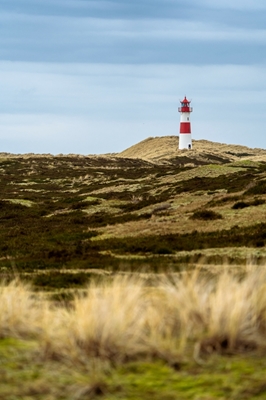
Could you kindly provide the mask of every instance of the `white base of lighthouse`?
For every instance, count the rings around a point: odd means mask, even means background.
[[[181,134],[180,132],[179,137],[179,148],[180,150],[185,149],[191,150],[192,148],[192,143],[191,134]]]

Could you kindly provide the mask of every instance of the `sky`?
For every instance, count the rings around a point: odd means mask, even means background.
[[[266,148],[266,0],[0,0],[0,152],[17,153],[86,154],[101,154],[119,152],[149,137],[178,135],[180,116],[178,112],[179,103],[186,94],[194,110],[191,116],[192,139],[203,139],[224,143]]]

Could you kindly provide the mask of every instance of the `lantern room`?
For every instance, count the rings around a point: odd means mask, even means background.
[[[190,106],[190,102],[192,101],[187,100],[186,95],[182,101],[180,101],[181,105],[182,106],[178,108],[179,113],[180,112],[192,112],[193,110],[192,106],[191,108]]]

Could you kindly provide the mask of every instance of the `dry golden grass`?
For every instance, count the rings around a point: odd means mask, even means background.
[[[227,158],[232,161],[241,159],[259,161],[265,161],[266,157],[266,151],[263,149],[254,148],[256,149],[249,148],[245,146],[221,143],[204,140],[193,140],[193,149],[188,152],[187,150],[178,150],[179,142],[178,136],[166,136],[162,137],[150,137],[130,147],[117,155],[117,157],[138,158],[157,163],[158,162],[166,162],[172,158],[187,156],[196,160],[202,160],[202,154],[209,155],[214,155]],[[248,154],[249,155],[241,156],[244,154]]]
[[[144,220],[126,222],[122,224],[109,225],[97,229],[101,234],[92,240],[99,240],[111,237],[121,238],[126,237],[130,237],[142,235],[166,234],[189,233],[195,230],[202,232],[211,232],[215,230],[230,229],[236,225],[244,227],[251,225],[251,223],[259,223],[266,219],[266,206],[262,205],[258,207],[250,207],[246,209],[236,210],[232,210],[227,203],[224,207],[223,205],[215,207],[215,211],[221,214],[223,219],[215,221],[200,221],[194,220],[189,218],[195,211],[206,205],[212,197],[204,194],[200,196],[186,195],[181,195],[177,198],[172,199],[172,207],[168,210],[168,215],[153,214],[150,219]],[[153,212],[154,206],[150,206],[142,209],[142,212]]]
[[[189,341],[194,341],[198,353],[216,351],[223,352],[231,352],[253,348],[262,344],[264,334],[265,314],[264,292],[266,275],[264,269],[254,270],[241,277],[227,269],[220,274],[212,278],[201,275],[198,269],[191,274],[186,274],[180,279],[176,279],[173,283],[166,285],[163,289],[167,297],[167,304],[168,310],[165,315],[171,315],[172,319],[165,319],[164,327],[170,323],[173,331],[179,326],[179,335],[183,346]]]
[[[35,338],[39,343],[42,353],[46,357],[85,363],[98,359],[114,363],[118,363],[141,357],[160,357],[171,361],[194,347],[194,358],[200,362],[203,356],[212,352],[240,352],[265,347],[266,325],[266,271],[264,267],[250,267],[241,272],[225,268],[215,275],[199,269],[179,275],[159,277],[156,285],[149,287],[145,286],[140,276],[134,278],[117,276],[105,283],[91,285],[84,296],[77,296],[71,305],[58,307],[36,298],[27,286],[17,281],[1,286],[0,297],[0,336],[7,337]]]
[[[58,315],[57,320],[59,323],[55,330],[51,324],[43,333],[44,344],[45,344],[44,350],[47,355],[58,357],[70,358],[76,360],[82,360],[100,358],[115,361],[122,361],[126,359],[131,358],[143,351],[143,340],[142,336],[144,331],[145,313],[143,295],[143,287],[140,280],[123,278],[118,276],[110,283],[98,285],[92,284],[88,290],[86,296],[76,297],[70,310],[62,309],[62,315]]]
[[[114,153],[97,155],[93,154],[87,156],[76,154],[59,154],[54,157],[62,157],[71,159],[77,157],[81,159],[88,157],[92,159],[97,159],[102,158],[111,160],[117,157],[132,158],[137,158],[156,163],[167,163],[171,158],[188,156],[197,160],[202,160],[202,154],[208,155],[214,155],[227,158],[231,161],[239,160],[239,158],[247,160],[257,161],[257,162],[266,160],[266,150],[258,148],[250,148],[246,146],[231,144],[227,144],[205,140],[197,140],[193,139],[193,149],[188,152],[185,150],[178,150],[179,142],[179,136],[164,136],[162,137],[150,137],[126,149],[120,153]],[[41,158],[48,158],[53,162],[54,156],[50,154],[33,154],[35,153],[22,154],[2,153],[0,155],[2,161],[8,160],[12,158],[18,158],[29,159],[37,157]],[[243,154],[249,154],[244,156]]]
[[[30,290],[29,286],[23,284],[17,280],[15,280],[8,285],[2,284],[0,287],[0,338],[7,337],[32,337],[39,334],[41,329],[43,329],[42,325],[47,316],[47,312],[49,312],[47,303],[43,301],[41,302],[36,298]]]

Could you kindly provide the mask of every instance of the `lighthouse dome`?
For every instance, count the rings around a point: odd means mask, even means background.
[[[182,99],[181,103],[189,104],[191,102],[187,100],[186,95],[183,100]]]

